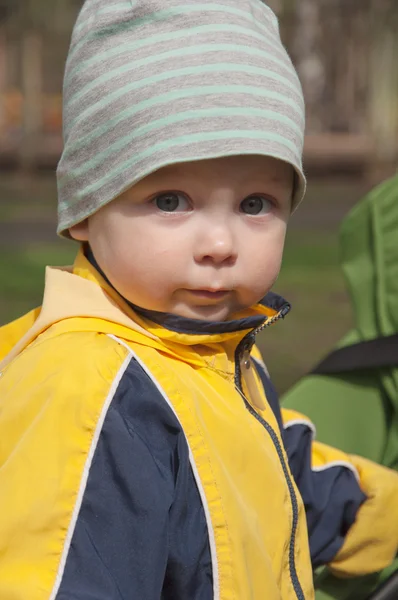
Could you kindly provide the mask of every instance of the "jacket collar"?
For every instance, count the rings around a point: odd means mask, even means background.
[[[238,313],[235,319],[227,321],[213,322],[187,318],[169,313],[165,313],[142,308],[121,297],[110,282],[98,264],[90,247],[84,244],[76,260],[76,265],[80,264],[83,266],[85,260],[90,271],[94,270],[109,289],[113,290],[119,297],[137,316],[144,321],[146,327],[158,326],[181,336],[194,336],[197,344],[196,336],[200,337],[202,343],[210,336],[217,336],[231,334],[237,334],[250,331],[262,326],[268,319],[273,318],[280,313],[283,318],[290,310],[290,304],[277,294],[270,292],[264,297],[260,303],[249,309]],[[160,330],[156,329],[159,335]]]
[[[47,330],[49,335],[58,335],[63,332],[86,331],[115,335],[129,341],[147,345],[180,359],[186,360],[193,364],[202,365],[206,354],[210,356],[227,354],[231,359],[238,344],[250,334],[251,344],[255,341],[253,331],[285,315],[289,311],[290,305],[277,295],[268,293],[263,302],[237,315],[234,320],[220,323],[209,323],[177,317],[173,315],[154,314],[132,306],[113,288],[87,259],[81,249],[78,254],[73,267],[55,268],[47,267],[45,289],[42,307],[19,320],[6,326],[8,342],[0,353],[0,370],[6,366],[31,343]],[[0,332],[0,337],[4,331],[4,327]]]

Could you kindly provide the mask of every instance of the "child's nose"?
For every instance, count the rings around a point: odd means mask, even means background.
[[[218,265],[223,263],[232,264],[236,261],[237,255],[237,248],[233,233],[230,227],[226,224],[217,224],[204,227],[197,237],[195,251],[195,258],[196,262],[211,262]]]

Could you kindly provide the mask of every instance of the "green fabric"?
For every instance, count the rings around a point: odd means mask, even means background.
[[[305,377],[286,393],[282,401],[283,406],[297,410],[311,418],[317,428],[317,439],[351,453],[358,454],[398,470],[398,366],[394,368],[329,376],[310,375]],[[398,332],[398,174],[372,191],[351,211],[342,224],[340,237],[342,265],[353,309],[354,327],[336,346],[342,347],[361,341],[371,340],[381,336],[387,336]],[[317,600],[364,600],[379,580],[372,577],[349,581],[338,580],[326,572],[317,581]]]
[[[358,579],[339,579],[331,576],[326,568],[320,574],[315,576],[316,600],[357,600],[368,599],[369,594],[376,589],[398,568],[398,559],[390,567],[379,574],[374,574]]]

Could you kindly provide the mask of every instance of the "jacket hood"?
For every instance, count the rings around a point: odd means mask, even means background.
[[[140,315],[111,287],[86,258],[81,247],[73,267],[46,267],[45,288],[42,307],[33,311],[0,329],[0,370],[9,363],[32,342],[56,324],[56,332],[89,331],[115,335],[127,340],[154,347],[180,358],[185,346],[190,356],[190,363],[195,362],[194,353],[188,351],[188,346],[213,344],[230,342],[236,345],[250,331],[280,313],[285,314],[290,306],[281,298],[273,293],[266,297],[268,304],[259,304],[236,315],[234,321],[223,323],[218,331],[213,324],[196,323],[204,325],[196,330],[185,331],[166,327]]]
[[[352,303],[355,329],[349,332],[341,342],[341,346],[392,334],[398,332],[398,175],[373,190],[351,211],[344,221],[341,230],[341,244],[342,266]]]

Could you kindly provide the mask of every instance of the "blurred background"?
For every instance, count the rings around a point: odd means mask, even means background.
[[[307,102],[307,133],[304,162],[309,181],[307,198],[292,219],[282,272],[274,290],[292,302],[293,310],[285,321],[266,331],[261,340],[263,353],[278,389],[281,393],[315,364],[349,328],[351,319],[349,303],[339,265],[338,228],[345,214],[373,186],[396,171],[398,153],[398,2],[394,0],[268,0],[279,17],[283,39],[299,72]],[[76,251],[75,243],[58,240],[55,233],[56,207],[55,169],[62,147],[62,78],[71,30],[82,0],[0,0],[0,325],[41,303],[45,265],[70,264]]]

